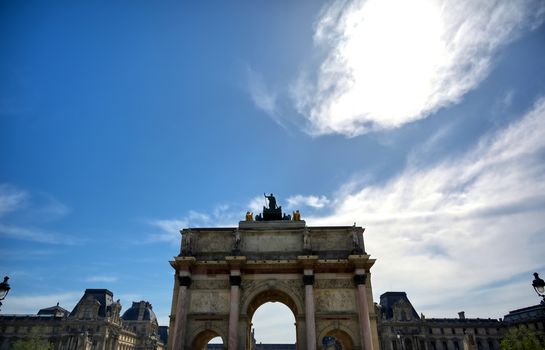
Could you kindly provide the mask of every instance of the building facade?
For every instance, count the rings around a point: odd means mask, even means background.
[[[459,313],[457,318],[427,318],[418,314],[404,292],[388,292],[380,295],[380,303],[376,305],[377,313],[379,315],[378,328],[381,350],[461,350],[469,348],[479,350],[499,350],[501,338],[510,324],[497,319],[466,318],[463,311]],[[541,317],[542,323],[545,319]]]
[[[163,350],[166,339],[166,330],[159,327],[151,305],[144,301],[136,302],[121,316],[121,307],[120,301],[114,301],[112,292],[106,289],[87,289],[82,297],[71,312],[64,309],[58,305],[42,309],[35,315],[0,315],[0,350],[7,350],[18,340],[23,340],[35,336],[45,340],[52,344],[52,348],[58,350]],[[159,336],[162,332],[164,339]]]
[[[269,208],[263,207],[263,213],[254,218],[250,212],[236,227],[188,228],[181,231],[182,236],[180,254],[170,263],[175,271],[168,350],[204,350],[211,338],[221,337],[225,348],[232,350],[251,350],[254,345],[252,341],[252,317],[257,308],[268,302],[281,302],[293,312],[296,332],[296,349],[321,350],[323,338],[335,338],[343,349],[375,350],[379,348],[376,324],[377,319],[373,305],[370,269],[375,261],[365,252],[362,227],[352,226],[308,227],[297,211],[291,216],[283,214],[272,194],[269,198]]]

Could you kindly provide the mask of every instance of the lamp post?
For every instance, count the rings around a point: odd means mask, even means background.
[[[2,305],[1,299],[2,300],[4,300],[8,293],[11,288],[8,282],[9,278],[8,276],[5,276],[3,281],[4,282],[0,283],[0,309]]]
[[[402,337],[400,333],[400,331],[398,331],[396,336],[397,336],[398,341],[400,346],[400,350],[404,350],[404,346]]]
[[[534,289],[539,296],[543,298],[541,302],[542,305],[545,305],[545,281],[539,277],[538,273],[537,272],[532,275],[534,275],[534,279],[532,283],[532,285]]]

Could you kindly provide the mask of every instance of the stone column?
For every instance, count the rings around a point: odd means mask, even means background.
[[[239,311],[240,295],[240,287],[241,281],[240,270],[232,270],[229,280],[231,285],[230,294],[230,306],[229,323],[228,346],[228,350],[237,350],[238,342]]]
[[[369,309],[366,288],[366,284],[365,286],[367,276],[364,271],[357,269],[354,277],[354,281],[357,287],[357,292],[358,314],[360,322],[361,345],[364,350],[373,350],[371,330],[370,324]]]
[[[172,350],[182,350],[184,347],[185,335],[186,337],[185,330],[187,323],[189,292],[188,290],[191,283],[191,278],[189,274],[186,274],[178,276],[178,280],[179,286],[177,300],[176,313],[174,335],[173,345]]]
[[[316,338],[315,315],[315,310],[313,293],[313,289],[314,279],[313,270],[309,269],[305,269],[304,272],[303,280],[305,287],[305,316],[306,330],[307,350],[316,350]]]

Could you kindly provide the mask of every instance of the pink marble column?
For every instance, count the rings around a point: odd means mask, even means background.
[[[174,337],[172,350],[182,350],[184,346],[185,337],[185,329],[187,321],[187,308],[189,296],[188,289],[192,279],[188,276],[179,276],[179,287],[177,300]]]
[[[370,324],[369,309],[367,297],[366,286],[365,284],[367,275],[364,273],[357,273],[354,279],[357,286],[357,292],[358,312],[361,330],[361,339],[362,337],[361,345],[364,350],[373,350],[371,330]]]
[[[314,274],[313,276],[312,271],[306,272],[303,277],[303,281],[305,285],[305,318],[306,328],[307,350],[316,350],[316,338],[315,315],[315,310],[313,292]]]
[[[239,286],[241,282],[240,271],[231,271],[230,282],[231,286],[230,293],[230,306],[229,323],[228,346],[228,350],[237,350],[238,342],[238,336],[239,314],[240,292]]]

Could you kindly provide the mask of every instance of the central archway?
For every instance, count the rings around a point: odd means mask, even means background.
[[[252,320],[258,308],[267,303],[281,303],[291,310],[294,321],[296,342],[296,348],[298,348],[298,344],[299,334],[302,326],[298,320],[301,320],[300,314],[302,311],[301,302],[297,296],[280,282],[276,282],[268,281],[261,285],[256,287],[247,299],[242,310],[245,311],[245,317],[248,321],[245,329],[246,349],[252,349]]]

